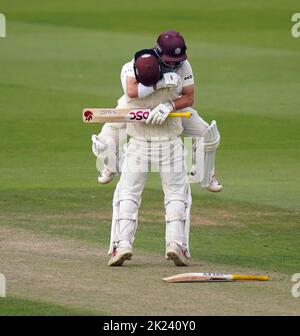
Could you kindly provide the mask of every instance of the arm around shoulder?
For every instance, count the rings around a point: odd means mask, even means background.
[[[178,110],[189,107],[192,107],[194,103],[194,84],[190,85],[183,87],[182,92],[182,94],[180,98],[179,98],[172,102],[175,106],[175,110],[179,111]]]
[[[134,77],[131,77],[127,76],[126,79],[126,90],[125,94],[130,98],[137,98],[138,96],[138,87],[139,83],[137,81]]]

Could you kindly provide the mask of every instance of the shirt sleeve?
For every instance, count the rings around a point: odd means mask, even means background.
[[[124,93],[126,93],[126,77],[135,77],[135,75],[133,67],[133,61],[126,63],[122,68],[120,77],[122,86]]]
[[[194,78],[192,68],[189,62],[189,61],[186,60],[181,66],[178,71],[178,75],[180,75],[182,80],[182,86],[184,87],[195,84],[194,83]]]

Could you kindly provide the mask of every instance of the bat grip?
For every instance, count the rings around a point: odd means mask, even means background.
[[[232,276],[232,280],[250,280],[263,281],[267,281],[269,280],[269,276],[263,276],[249,275],[245,275],[233,274]]]
[[[191,112],[172,112],[170,113],[169,113],[168,117],[179,117],[190,118],[191,116]]]

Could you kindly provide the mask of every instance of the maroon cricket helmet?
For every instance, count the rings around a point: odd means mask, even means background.
[[[141,83],[146,86],[152,86],[156,84],[162,77],[162,71],[158,57],[153,49],[143,49],[134,54],[134,70],[137,81]]]
[[[186,47],[184,39],[180,33],[171,29],[170,31],[166,31],[161,33],[158,38],[156,44],[156,51],[159,57],[165,62],[181,62],[187,59],[186,51],[187,47]]]

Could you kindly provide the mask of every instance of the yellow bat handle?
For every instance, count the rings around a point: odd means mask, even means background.
[[[181,117],[190,118],[191,116],[191,112],[172,112],[170,113],[169,113],[168,117]]]
[[[232,280],[252,280],[263,281],[267,281],[269,280],[269,276],[263,276],[249,275],[245,275],[233,274],[232,276]]]

